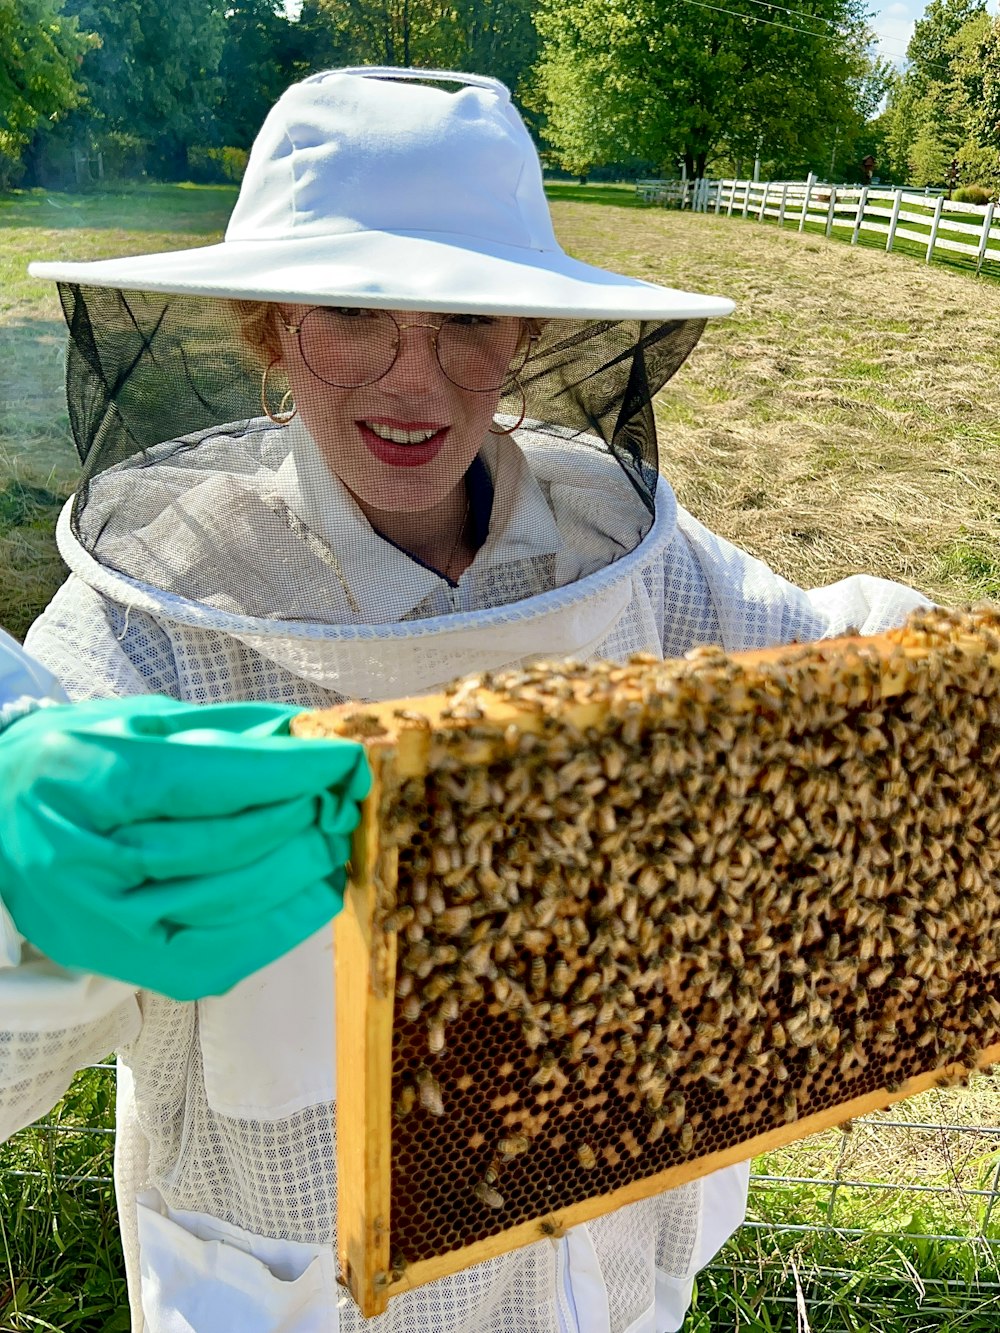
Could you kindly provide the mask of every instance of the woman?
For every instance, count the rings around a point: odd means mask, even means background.
[[[730,302],[662,288],[576,263],[560,251],[551,228],[536,154],[503,86],[484,77],[374,69],[322,73],[289,90],[264,123],[224,243],[198,250],[89,264],[41,264],[32,271],[59,279],[72,335],[68,390],[86,473],[59,532],[71,577],[31,632],[30,645],[77,697],[155,689],[185,700],[272,699],[312,706],[343,698],[388,698],[433,689],[462,674],[548,656],[677,655],[702,642],[738,649],[895,623],[923,599],[911,591],[863,577],[809,596],[712,534],[680,509],[658,470],[651,398],[695,345],[707,317],[729,313]],[[183,1004],[148,992],[122,1038],[118,1188],[136,1329],[353,1330],[364,1322],[336,1286],[331,1246],[335,1214],[332,989],[325,931],[220,996]],[[374,1329],[619,1333],[680,1328],[694,1275],[742,1220],[747,1171],[739,1167],[394,1299]]]

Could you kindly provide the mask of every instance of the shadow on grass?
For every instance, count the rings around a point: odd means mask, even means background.
[[[11,191],[0,196],[0,228],[36,228],[45,230],[102,229],[120,230],[125,225],[129,231],[204,233],[224,229],[236,198],[236,187],[225,185],[165,184],[153,182],[121,183],[107,190],[75,193],[36,189]]]
[[[646,207],[639,199],[636,193],[634,183],[596,183],[583,185],[560,181],[545,181],[545,194],[552,201],[608,205],[627,208]]]

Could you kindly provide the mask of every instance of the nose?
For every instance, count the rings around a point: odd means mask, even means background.
[[[435,342],[439,325],[421,321],[400,324],[396,356],[392,365],[379,384],[389,391],[406,392],[421,391],[425,392],[438,386],[445,378],[441,372],[436,353]]]

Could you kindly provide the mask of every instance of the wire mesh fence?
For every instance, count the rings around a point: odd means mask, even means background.
[[[972,1330],[996,1328],[1000,1281],[1000,1076],[982,1075],[970,1087],[931,1092],[856,1122],[847,1130],[831,1130],[783,1148],[755,1161],[746,1223],[701,1279],[689,1329],[831,1330]],[[92,1209],[104,1230],[96,1239],[119,1264],[111,1201],[114,1130],[114,1070],[108,1063],[82,1070],[66,1098],[45,1119],[16,1135],[0,1149],[0,1223],[13,1292],[19,1254],[37,1254],[38,1234],[59,1235],[60,1215]],[[20,1200],[36,1226],[29,1244],[19,1242]],[[0,1329],[32,1327],[4,1320],[3,1283],[0,1278]],[[81,1237],[92,1236],[95,1223],[80,1225]]]

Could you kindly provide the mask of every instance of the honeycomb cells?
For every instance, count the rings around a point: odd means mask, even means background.
[[[384,794],[387,831],[399,848],[395,900],[381,904],[381,924],[398,933],[393,1055],[391,1246],[408,1263],[451,1251],[880,1089],[895,1090],[913,1075],[952,1064],[968,1070],[1000,1031],[996,984],[1000,805],[995,780],[999,743],[994,618],[935,612],[912,622],[896,647],[907,687],[886,699],[874,658],[803,653],[799,664],[749,675],[719,653],[704,652],[682,666],[663,664],[655,689],[628,692],[630,667],[541,669],[481,682],[480,689],[530,702],[547,717],[539,735],[491,725],[474,687],[455,694],[453,725],[437,732],[431,772]],[[608,723],[581,731],[567,722],[566,701],[597,690],[614,701]],[[488,762],[468,763],[469,744],[486,738],[496,744]],[[666,713],[656,701],[664,690],[685,704]]]

